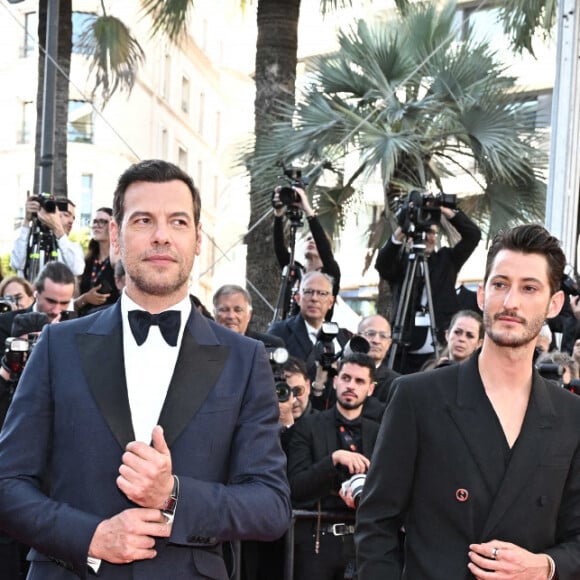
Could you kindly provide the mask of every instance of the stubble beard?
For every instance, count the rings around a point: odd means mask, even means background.
[[[525,332],[517,334],[506,331],[498,331],[494,330],[493,323],[496,318],[484,312],[484,326],[487,335],[494,344],[501,347],[519,348],[527,345],[535,341],[546,319],[545,316],[535,318],[531,320],[524,321],[522,330]]]

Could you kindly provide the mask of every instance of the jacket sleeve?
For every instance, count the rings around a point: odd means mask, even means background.
[[[73,273],[74,276],[80,276],[83,274],[85,266],[85,260],[82,248],[80,244],[72,241],[64,234],[57,242],[63,263],[67,265]]]
[[[418,440],[415,417],[411,403],[405,395],[406,388],[396,389],[392,400],[386,409],[374,450],[360,504],[357,511],[357,521],[355,535],[355,544],[357,551],[357,568],[360,580],[400,580],[402,569],[400,554],[399,535],[405,512],[412,492]]]
[[[10,266],[20,274],[23,272],[26,264],[26,258],[28,239],[30,232],[30,227],[22,226],[19,230],[19,234],[15,241],[11,252],[10,261]]]
[[[404,256],[404,243],[397,244],[393,241],[391,236],[386,243],[379,251],[375,263],[375,268],[381,277],[391,283],[403,282],[405,263]]]
[[[288,471],[292,500],[301,503],[315,503],[319,498],[337,493],[336,484],[337,468],[333,465],[331,453],[318,458],[314,450],[315,440],[315,435],[312,428],[313,420],[321,419],[317,417],[310,421],[308,417],[294,425],[294,432],[290,442],[288,458]]]
[[[461,237],[458,243],[451,249],[452,260],[457,273],[478,245],[481,238],[481,231],[477,225],[461,211],[457,211],[455,217],[449,221],[455,228]]]
[[[321,224],[317,216],[313,216],[308,218],[309,227],[317,247],[318,252],[323,265],[322,270],[325,273],[333,277],[334,281],[333,288],[333,295],[337,296],[340,289],[340,283],[341,273],[339,264],[334,257],[331,245]]]
[[[283,216],[275,216],[274,223],[273,238],[275,255],[281,268],[283,268],[289,264],[290,258],[284,235]]]

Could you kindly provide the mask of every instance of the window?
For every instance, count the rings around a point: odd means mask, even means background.
[[[185,113],[189,113],[190,89],[190,83],[188,78],[184,76],[182,77],[181,96],[181,110]]]
[[[165,54],[163,61],[162,68],[162,89],[161,93],[163,98],[167,100],[169,99],[170,73],[171,67],[171,58],[169,54]]]
[[[203,136],[204,126],[205,104],[205,93],[201,92],[199,96],[198,119],[197,128],[199,134]]]
[[[80,12],[73,12],[72,17],[72,52],[79,54],[87,54],[89,49],[83,49],[80,45],[80,40],[83,33],[90,27],[97,17],[96,14]]]
[[[91,222],[92,212],[93,184],[93,174],[82,174],[81,178],[80,199],[80,213],[79,222],[81,227],[89,227]]]
[[[187,172],[188,170],[188,154],[187,150],[183,147],[179,145],[178,152],[178,166],[183,170]]]
[[[34,54],[36,48],[38,32],[38,16],[36,12],[29,12],[24,15],[25,20],[24,25],[24,35],[21,56],[25,58]]]
[[[168,132],[167,128],[162,126],[161,128],[160,149],[160,158],[165,160],[168,159],[168,145],[169,141],[168,136]]]
[[[32,143],[36,124],[36,107],[34,102],[22,102],[22,113],[21,125],[17,141],[20,144],[28,144]]]
[[[86,143],[93,143],[93,109],[91,103],[85,101],[69,100],[67,132],[69,142]]]

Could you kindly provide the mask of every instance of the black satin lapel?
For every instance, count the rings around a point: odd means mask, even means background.
[[[81,358],[81,363],[87,383],[99,408],[117,441],[123,450],[129,441],[135,440],[132,422],[124,369],[122,335],[121,327],[117,326],[111,334],[81,334],[76,336]]]
[[[163,428],[166,441],[169,447],[183,430],[201,406],[216,383],[224,367],[229,354],[229,348],[221,345],[201,345],[196,342],[191,334],[187,330],[184,334],[176,366],[160,416],[159,423]]]
[[[490,537],[496,525],[503,521],[505,513],[512,504],[525,493],[524,488],[533,479],[534,475],[544,458],[554,433],[553,426],[554,417],[544,416],[539,413],[536,405],[530,405],[525,418],[524,423],[516,444],[513,449],[510,461],[483,530],[482,538]]]

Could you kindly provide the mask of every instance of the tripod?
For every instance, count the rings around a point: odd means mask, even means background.
[[[396,355],[399,345],[405,347],[402,356],[403,365],[410,342],[404,339],[406,330],[407,316],[412,298],[416,297],[419,281],[423,281],[427,302],[427,307],[430,319],[429,323],[436,359],[440,357],[440,350],[436,338],[435,320],[428,263],[429,254],[425,255],[425,244],[414,237],[411,249],[407,256],[406,270],[402,285],[392,330],[393,341],[389,352],[388,367],[392,369],[394,364]],[[413,299],[413,307],[415,302]]]
[[[290,221],[290,251],[289,262],[284,268],[282,274],[282,280],[272,321],[273,322],[286,319],[291,311],[293,301],[292,294],[292,290],[301,279],[302,274],[300,269],[295,262],[295,255],[296,233],[298,228],[303,226],[301,211],[293,207],[288,207],[286,214]]]
[[[26,263],[24,271],[25,278],[30,281],[34,281],[40,271],[47,262],[58,259],[58,250],[57,241],[53,231],[48,228],[39,221],[38,217],[34,217],[31,223],[31,227],[27,243],[27,254]]]

